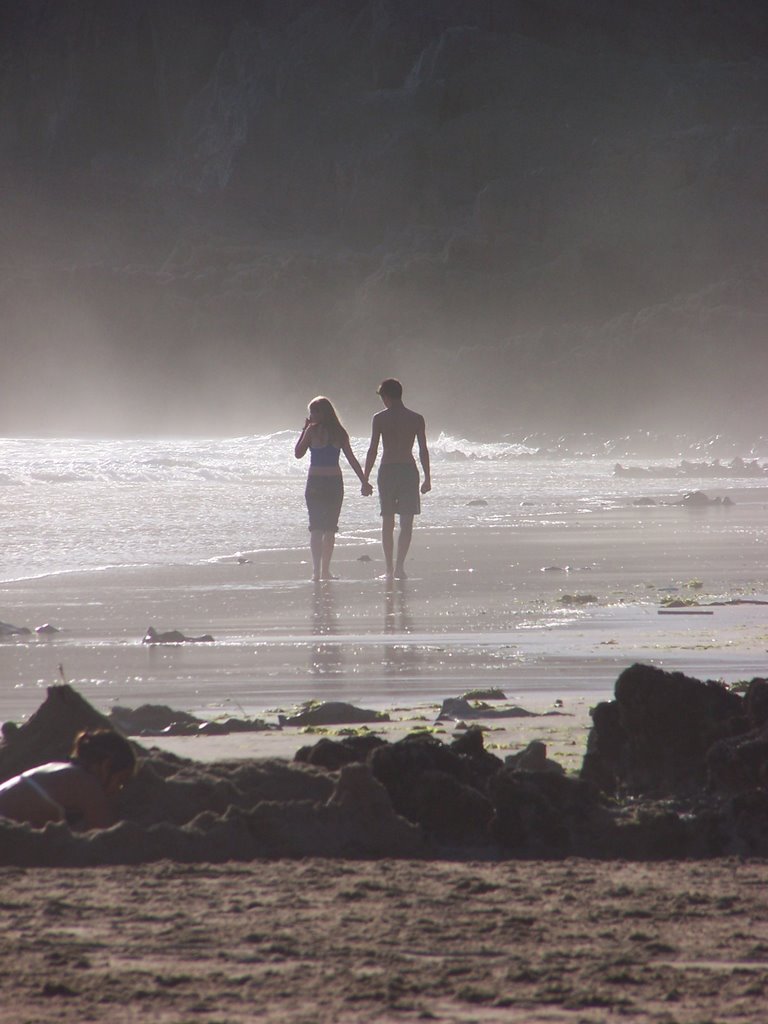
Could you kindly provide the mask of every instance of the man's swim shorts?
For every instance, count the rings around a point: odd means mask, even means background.
[[[381,516],[394,514],[409,515],[417,515],[421,512],[419,483],[420,477],[416,463],[385,463],[380,465],[377,478],[381,512]]]

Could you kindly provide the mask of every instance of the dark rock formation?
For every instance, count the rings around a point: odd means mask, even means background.
[[[483,729],[472,727],[449,745],[430,735],[414,734],[393,744],[371,735],[320,741],[299,751],[294,762],[275,760],[196,763],[159,750],[139,748],[139,771],[120,794],[120,825],[80,836],[59,823],[38,831],[0,820],[0,863],[30,865],[141,863],[148,860],[213,861],[279,856],[611,857],[641,859],[726,856],[768,856],[768,680],[753,679],[743,698],[720,685],[636,664],[619,675],[613,700],[596,706],[581,778],[566,775],[537,741],[503,761],[485,749]],[[0,750],[0,780],[50,758],[66,757],[78,730],[109,723],[68,686],[56,686],[26,725],[5,731]]]
[[[141,642],[148,645],[163,644],[202,643],[210,643],[215,642],[213,636],[209,634],[197,636],[189,636],[178,630],[173,630],[158,632],[154,627],[149,626]]]
[[[497,771],[501,766],[500,760],[483,751],[481,731],[475,730],[469,739],[463,738],[449,748],[430,736],[413,735],[373,750],[368,758],[372,772],[385,786],[396,810],[410,820],[421,824],[429,834],[442,841],[487,841],[492,805],[484,793],[489,772],[489,761]]]
[[[711,498],[704,492],[698,490],[690,492],[686,492],[681,500],[675,504],[692,509],[700,509],[715,506],[727,507],[734,504],[732,500],[729,496]]]
[[[262,731],[278,727],[257,719],[244,719],[232,718],[212,721],[201,719],[189,713],[178,711],[164,705],[143,705],[135,709],[115,705],[110,712],[109,719],[111,724],[125,735],[149,737],[155,736],[224,735],[236,732],[249,732]]]
[[[460,695],[458,699],[466,701],[487,701],[489,700],[500,701],[507,700],[506,695],[501,689],[492,687],[483,689],[475,689],[467,691]]]
[[[702,682],[678,672],[668,673],[654,667],[637,664],[621,672],[615,687],[615,704],[599,704],[593,711],[593,728],[590,734],[581,774],[582,778],[593,782],[605,792],[659,796],[692,793],[700,790],[706,783],[706,753],[717,740],[746,730],[743,699],[718,682]]]
[[[307,705],[304,710],[292,715],[278,715],[278,721],[281,726],[321,726],[345,724],[367,724],[390,721],[389,715],[378,711],[359,708],[345,702],[333,701]]]
[[[549,772],[515,771],[508,767],[491,779],[489,792],[495,810],[490,832],[506,853],[513,856],[544,858],[591,854],[599,847],[598,834],[610,829],[609,817],[601,805],[595,788],[580,780]]]
[[[337,741],[322,737],[317,743],[300,748],[295,755],[295,761],[305,763],[324,768],[330,771],[337,770],[346,764],[355,763],[364,763],[372,750],[379,746],[384,745],[386,741],[373,734],[359,736],[345,737]]]
[[[176,711],[165,705],[142,705],[134,709],[115,704],[108,717],[111,724],[126,735],[157,735],[161,734],[174,735],[188,734],[198,729],[203,722],[188,712]]]
[[[25,636],[30,635],[31,632],[29,628],[21,626],[17,626],[12,624],[0,621],[0,638],[15,636]]]
[[[505,765],[513,770],[533,772],[546,772],[558,774],[564,774],[564,770],[561,765],[547,757],[547,745],[538,739],[530,742],[526,748],[516,754],[506,756]]]
[[[768,679],[754,678],[749,685],[743,699],[746,728],[744,733],[722,739],[712,745],[705,755],[709,782],[712,789],[718,792],[731,794],[768,786]]]
[[[511,706],[504,708],[492,707],[482,702],[472,703],[468,700],[463,698],[446,698],[443,702],[436,721],[454,720],[463,721],[472,719],[536,717],[536,713],[517,706]]]
[[[49,623],[45,623],[35,627],[34,631],[37,635],[42,637],[55,635],[61,631],[58,628]]]
[[[614,468],[614,476],[637,478],[655,478],[659,479],[688,477],[711,478],[744,478],[765,477],[768,472],[768,465],[761,464],[756,460],[744,460],[737,456],[725,465],[717,459],[711,462],[691,462],[684,459],[676,466],[625,467],[618,462]],[[652,499],[641,499],[633,504],[656,504]]]

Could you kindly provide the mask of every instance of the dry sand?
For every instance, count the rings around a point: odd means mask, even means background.
[[[2,870],[4,938],[1,1021],[295,1021],[434,1020],[459,1021],[763,1021],[768,966],[765,894],[768,867],[754,863],[630,865],[577,862],[481,864],[306,861],[208,867],[159,864],[138,868]],[[501,687],[511,702],[544,713],[559,699],[566,715],[488,722],[487,746],[501,757],[539,736],[568,770],[578,770],[589,724],[589,704],[609,697],[619,671],[636,660],[730,682],[765,674],[768,608],[760,604],[716,605],[708,615],[658,615],[663,594],[714,600],[766,600],[762,507],[696,513],[673,509],[613,510],[507,530],[416,532],[408,582],[391,586],[375,578],[382,566],[377,548],[341,543],[334,566],[341,580],[317,587],[306,580],[307,558],[292,552],[253,553],[249,562],[76,574],[0,586],[0,620],[32,627],[50,621],[62,630],[51,639],[25,638],[0,642],[0,718],[21,721],[37,708],[62,665],[68,680],[101,712],[117,704],[163,703],[207,717],[243,713],[269,719],[309,698],[341,700],[391,712],[390,738],[433,722],[441,701],[475,687]],[[229,737],[162,740],[165,748],[201,760],[289,755],[319,735],[288,729]],[[147,626],[215,635],[216,644],[147,649],[140,641]],[[596,603],[569,607],[562,597],[590,594]]]
[[[764,1022],[768,977],[768,865],[730,861],[648,865],[590,862],[467,864],[378,861],[366,863],[309,860],[220,866],[159,864],[136,868],[76,870],[0,870],[3,922],[0,1015],[1,1024],[82,1024],[87,1021],[222,1024],[250,1021],[295,1022],[431,1021],[499,1024],[503,1022],[595,1024],[631,1020],[663,1024]]]

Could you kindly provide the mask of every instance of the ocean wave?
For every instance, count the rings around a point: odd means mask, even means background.
[[[452,461],[456,461],[473,459],[478,460],[487,460],[525,458],[535,457],[541,453],[522,442],[499,441],[495,442],[483,441],[473,441],[466,438],[457,437],[441,432],[436,439],[431,442],[430,449],[437,457]]]
[[[0,484],[68,484],[106,482],[116,483],[204,481],[214,483],[238,482],[250,484],[268,477],[285,479],[304,474],[307,468],[293,457],[296,431],[283,430],[270,433],[225,439],[165,440],[92,440],[64,439],[3,441],[0,445]],[[706,437],[645,431],[610,437],[598,433],[576,432],[571,434],[511,433],[498,437],[463,435],[443,431],[429,439],[431,453],[436,464],[506,462],[541,460],[610,458],[616,461],[637,458],[705,461],[768,458],[768,441],[762,436],[744,440],[719,433]],[[361,454],[368,446],[368,437],[352,437],[353,450]]]
[[[497,439],[473,440],[442,432],[429,445],[437,457],[452,461],[475,460],[637,458],[648,457],[674,459],[694,458],[705,461],[768,458],[768,438],[761,435],[747,438],[719,433],[707,436],[640,430],[623,435],[607,436],[598,432],[578,432],[554,435],[541,432],[521,434],[518,438],[511,434]]]

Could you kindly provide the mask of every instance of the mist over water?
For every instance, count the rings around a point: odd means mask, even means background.
[[[241,437],[301,424],[308,399],[328,393],[354,433],[364,434],[377,403],[374,388],[387,375],[404,380],[406,401],[425,414],[431,432],[489,440],[594,432],[611,439],[637,430],[737,437],[745,454],[760,431],[768,357],[767,269],[768,43],[764,5],[753,0],[692,5],[453,0],[275,0],[269,2],[174,0],[60,0],[56,4],[11,2],[0,13],[0,304],[2,375],[0,435]]]

